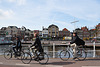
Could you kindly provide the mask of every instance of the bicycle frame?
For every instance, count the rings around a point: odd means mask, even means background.
[[[71,48],[69,44],[66,50],[68,51],[73,55],[74,52],[73,51],[72,46]]]
[[[37,49],[35,48],[31,48],[33,47],[29,48],[29,52],[31,56],[34,56],[35,53],[37,57],[38,53],[37,55]],[[34,50],[34,51],[33,52],[33,50]]]

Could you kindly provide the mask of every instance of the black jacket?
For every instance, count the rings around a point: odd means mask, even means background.
[[[36,37],[35,41],[33,45],[30,47],[35,46],[35,48],[36,48],[41,52],[43,52],[43,50],[40,39],[39,37]]]
[[[17,44],[16,47],[18,47],[18,48],[22,47],[21,42],[20,40],[17,40]]]
[[[77,46],[84,45],[85,45],[85,42],[77,36],[73,36],[72,39],[73,40],[69,43],[71,44],[75,43]]]

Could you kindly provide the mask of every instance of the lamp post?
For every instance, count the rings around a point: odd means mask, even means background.
[[[74,30],[76,28],[75,23],[80,21],[77,21],[79,20],[75,21],[74,21],[70,23],[74,23]]]

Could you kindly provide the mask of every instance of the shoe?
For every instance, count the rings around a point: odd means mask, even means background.
[[[38,61],[39,61],[39,58],[36,58],[33,60]]]
[[[78,57],[74,57],[73,60],[74,60]]]

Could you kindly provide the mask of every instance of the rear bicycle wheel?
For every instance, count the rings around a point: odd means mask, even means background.
[[[46,64],[49,60],[48,54],[44,53],[40,53],[38,57],[39,59],[39,63],[42,64]]]
[[[18,51],[17,53],[17,57],[15,57],[19,60],[21,60],[22,55],[23,57],[24,52],[22,51]]]
[[[8,60],[12,58],[12,51],[7,50],[7,51],[4,52],[4,58]]]
[[[82,61],[86,59],[87,55],[87,54],[84,49],[78,49],[77,55],[77,59],[80,61]]]
[[[59,53],[61,54],[59,55],[61,60],[66,61],[70,58],[70,53],[67,51],[63,50]]]
[[[24,52],[21,56],[21,61],[25,64],[29,64],[31,62],[32,58],[30,53],[26,52]]]

